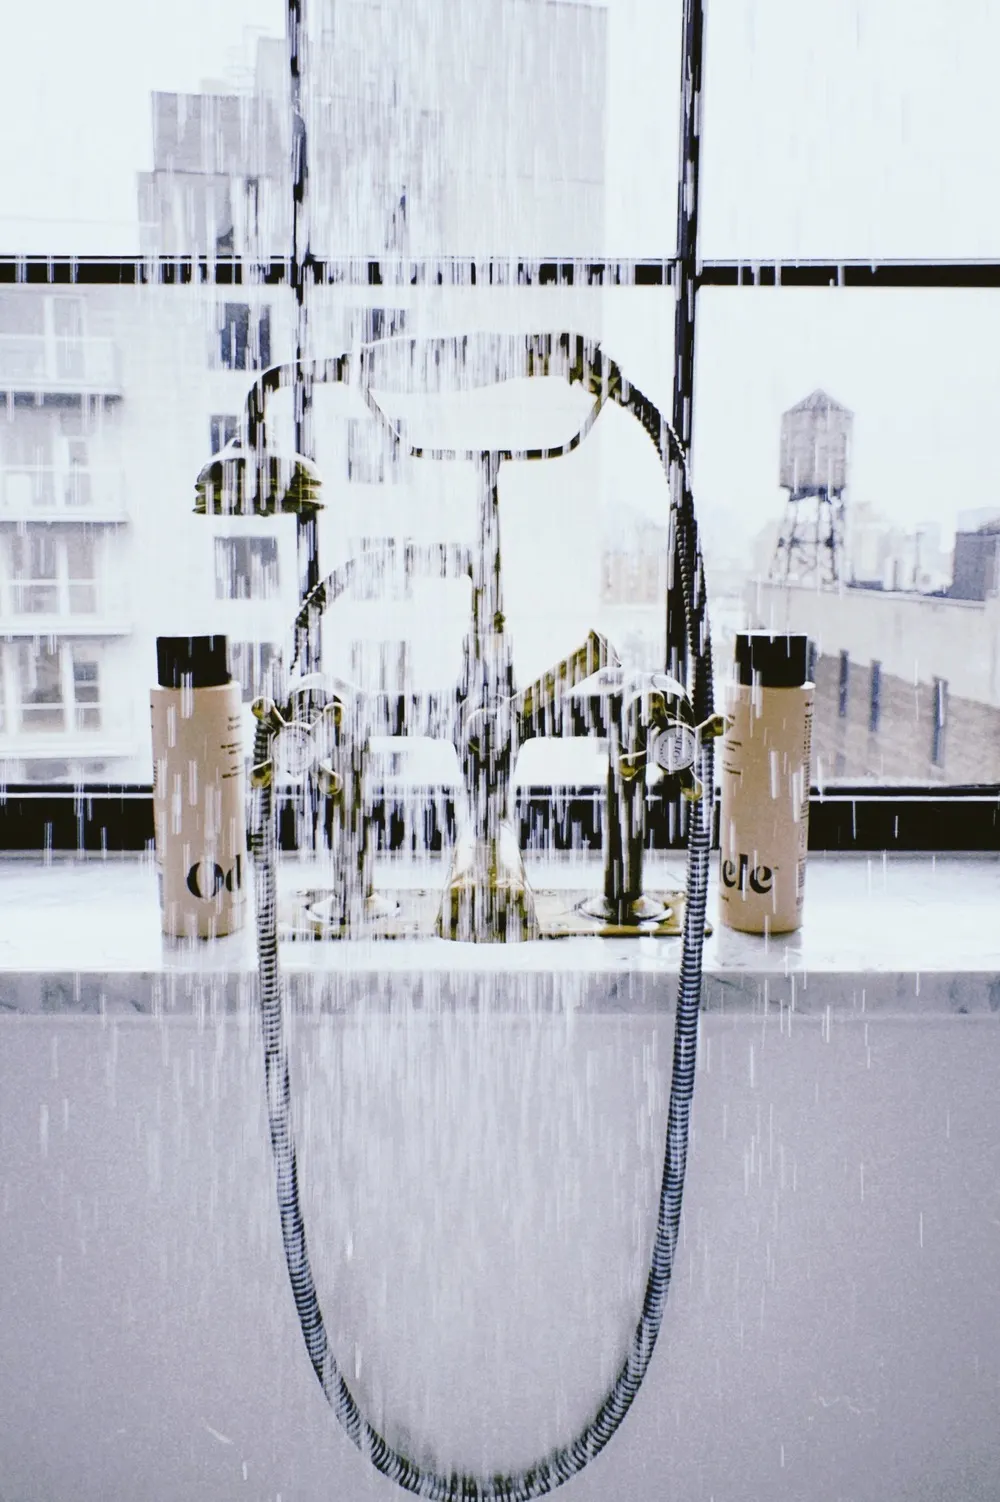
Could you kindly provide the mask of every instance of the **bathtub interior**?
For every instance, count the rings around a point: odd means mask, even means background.
[[[786,1499],[975,1499],[1000,1496],[1000,1451],[995,1422],[1000,1374],[1000,1157],[995,1100],[1000,1044],[995,1018],[778,1009],[703,1015],[682,1233],[662,1334],[644,1387],[615,1439],[563,1492],[569,1498]],[[293,1020],[292,1061],[304,1204],[314,1269],[335,1350],[365,1410],[410,1454],[441,1469],[510,1469],[548,1451],[589,1419],[618,1365],[641,1300],[661,1167],[672,1046],[671,981],[664,976],[660,1008],[596,1010],[593,977],[567,974],[534,990],[522,977],[515,1009],[490,977],[472,973],[410,985],[389,974],[343,1008],[300,1008]],[[3,1498],[386,1498],[395,1493],[341,1434],[310,1369],[292,1305],[277,1222],[255,1010],[240,1006],[198,1015],[5,1015],[2,1020],[2,1145],[0,1435]]]

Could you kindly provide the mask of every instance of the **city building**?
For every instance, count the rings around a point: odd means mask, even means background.
[[[226,633],[246,702],[269,685],[301,596],[294,518],[195,517],[194,482],[205,460],[237,435],[252,372],[293,357],[296,307],[290,287],[248,279],[240,284],[10,285],[0,296],[0,777],[8,781],[149,781],[149,699],[157,634]],[[600,240],[604,209],[605,13],[603,6],[491,0],[490,21],[423,0],[389,38],[375,0],[353,0],[321,12],[309,59],[311,243],[319,255],[589,253]],[[475,493],[466,474],[425,476],[425,466],[396,463],[368,414],[344,416],[330,393],[316,391],[316,457],[325,480],[318,549],[324,574],[351,557],[365,557],[324,640],[324,668],[362,686],[436,687],[457,679],[470,586],[438,565],[475,539]],[[250,79],[232,92],[153,96],[154,169],[138,183],[144,254],[258,258],[290,254],[291,188],[286,43],[263,38]],[[578,645],[594,622],[601,563],[594,519],[598,479],[589,463],[570,455],[553,475],[507,482],[504,505],[506,583],[520,676],[526,680]],[[560,290],[537,312],[506,288],[342,286],[314,287],[309,305],[312,347],[325,354],[390,334],[566,327],[600,335],[599,301],[585,290]],[[275,400],[275,431],[290,442],[290,402]]]
[[[316,255],[590,255],[603,242],[607,13],[603,5],[554,3],[549,0],[477,0],[475,7],[430,0],[388,11],[374,0],[315,0],[300,100],[308,134],[308,242]],[[282,39],[259,39],[253,72],[239,91],[153,95],[153,170],[139,179],[143,250],[150,253],[220,252],[258,258],[289,254],[291,242],[291,137],[287,43]]]
[[[891,522],[869,503],[853,504],[848,515],[845,545],[847,563],[846,583],[869,588],[934,593],[948,588],[952,572],[952,557],[942,544],[942,529],[939,523],[924,521],[907,528]]]
[[[1000,779],[1000,518],[988,509],[960,515],[953,554],[944,551],[940,523],[894,524],[869,503],[842,504],[847,484],[851,414],[818,390],[782,417],[781,482],[788,493],[785,521],[767,523],[754,542],[755,575],[744,589],[745,623],[752,629],[804,633],[813,640],[816,693],[813,732],[813,780],[821,785],[829,779],[870,780],[881,784],[923,782],[973,783]],[[762,565],[774,538],[774,562],[766,572]],[[801,527],[803,502],[812,509]]]
[[[874,780],[880,783],[937,782],[968,783],[1000,781],[1000,595],[994,590],[978,599],[854,587],[826,591],[760,582],[747,588],[747,612],[752,628],[808,633],[816,645],[816,696],[813,741],[813,780],[820,784],[829,779]]]
[[[958,530],[955,540],[953,576],[948,592],[953,599],[981,601],[996,595],[1000,590],[1000,520],[992,520],[971,531]]]

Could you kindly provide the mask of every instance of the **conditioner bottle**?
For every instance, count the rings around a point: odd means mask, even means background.
[[[721,762],[720,917],[731,929],[760,934],[789,933],[801,927],[807,851],[813,697],[810,642],[805,635],[752,632],[736,636],[735,681],[729,689]]]
[[[166,935],[191,938],[218,938],[242,927],[246,913],[247,856],[241,698],[240,685],[229,679],[225,636],[158,637],[157,642],[158,687],[151,691],[155,843],[163,931]]]

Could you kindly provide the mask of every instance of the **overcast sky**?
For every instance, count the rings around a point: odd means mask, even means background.
[[[708,0],[701,250],[706,257],[1000,257],[1000,196],[996,160],[1000,138],[1000,4],[989,0],[722,0]],[[699,367],[698,475],[704,499],[733,536],[755,530],[776,505],[777,421],[782,409],[819,384],[857,412],[855,492],[900,519],[939,515],[947,527],[961,507],[991,503],[1000,490],[991,437],[1000,400],[996,356],[1000,295],[749,293],[704,298]],[[131,253],[136,247],[136,173],[151,164],[150,92],[194,90],[252,50],[252,27],[282,35],[285,0],[90,0],[38,0],[4,7],[0,53],[0,241],[7,252]],[[610,0],[607,231],[605,254],[669,255],[673,226],[680,0]]]
[[[954,6],[923,0],[707,0],[703,249],[705,256],[828,255],[995,255],[1000,253],[1000,217],[994,160],[1000,133],[1000,92],[995,83],[1000,44],[1000,7],[992,0],[964,0]],[[0,50],[0,233],[10,250],[86,248],[103,251],[135,245],[135,173],[150,165],[150,92],[195,89],[248,49],[241,43],[248,28],[283,34],[283,0],[99,0],[43,0],[4,6]],[[659,255],[672,217],[680,0],[610,0],[609,248],[622,254]]]

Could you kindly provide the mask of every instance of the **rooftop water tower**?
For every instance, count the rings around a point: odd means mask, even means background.
[[[782,415],[779,483],[788,493],[785,515],[769,574],[777,582],[833,587],[841,582],[844,523],[844,494],[847,484],[848,455],[853,413],[819,389]]]

